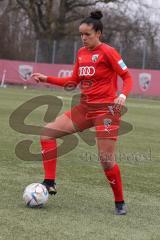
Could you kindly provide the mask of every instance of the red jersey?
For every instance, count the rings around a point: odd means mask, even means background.
[[[118,75],[122,78],[123,82],[123,88],[121,93],[127,96],[131,89],[132,83],[132,79],[130,75],[127,67],[120,56],[115,49],[104,43],[102,43],[94,49],[90,50],[85,47],[80,48],[78,52],[76,62],[74,67],[72,76],[66,78],[48,77],[47,80],[48,83],[56,84],[61,86],[65,86],[69,83],[75,83],[76,85],[80,84],[81,92],[81,101],[88,103],[98,103],[113,102],[117,95],[117,77]]]

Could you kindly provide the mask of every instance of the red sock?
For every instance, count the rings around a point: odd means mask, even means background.
[[[124,201],[123,194],[122,182],[121,177],[120,170],[118,164],[115,164],[113,168],[108,170],[104,170],[106,176],[109,182],[111,187],[114,194],[115,202],[119,202]]]
[[[55,180],[56,176],[56,170],[57,154],[57,144],[55,139],[48,139],[46,140],[41,140],[42,152],[43,164],[45,175],[44,179],[50,179]]]

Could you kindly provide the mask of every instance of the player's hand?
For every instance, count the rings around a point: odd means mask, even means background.
[[[124,94],[120,94],[114,101],[115,105],[115,108],[121,110],[121,108],[125,105],[126,97]]]
[[[34,73],[30,76],[37,82],[47,82],[47,76],[43,74],[39,73]]]

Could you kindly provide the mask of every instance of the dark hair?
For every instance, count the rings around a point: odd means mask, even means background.
[[[80,25],[84,23],[85,23],[89,25],[93,25],[93,28],[96,32],[99,31],[102,33],[103,29],[103,25],[101,21],[100,20],[103,16],[102,12],[98,10],[91,12],[89,17],[87,17],[81,21]]]

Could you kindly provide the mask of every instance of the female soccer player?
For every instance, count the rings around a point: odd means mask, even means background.
[[[50,194],[56,194],[56,170],[57,154],[56,150],[57,146],[56,141],[57,138],[83,130],[94,126],[96,130],[96,139],[100,159],[105,175],[108,180],[113,191],[115,204],[115,213],[118,215],[125,215],[127,212],[124,200],[120,170],[115,158],[115,153],[116,143],[120,119],[120,112],[118,108],[124,105],[126,98],[131,90],[132,80],[127,67],[120,56],[115,49],[101,41],[103,26],[101,21],[102,15],[101,11],[91,12],[90,16],[84,19],[79,26],[79,30],[84,47],[80,48],[78,52],[77,57],[72,76],[71,77],[61,78],[51,76],[47,76],[39,73],[35,73],[32,75],[34,80],[38,82],[45,82],[58,85],[64,87],[71,83],[77,86],[79,83],[81,90],[81,97],[79,105],[74,106],[72,109],[59,116],[52,122],[44,126],[55,131],[42,134],[41,138],[42,154],[45,175],[43,183],[47,188]],[[117,96],[117,74],[123,79],[123,87],[119,96]]]

